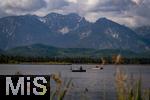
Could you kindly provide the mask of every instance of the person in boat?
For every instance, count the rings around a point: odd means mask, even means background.
[[[80,70],[83,70],[82,66],[80,66]]]
[[[70,70],[73,70],[71,65]]]
[[[96,68],[99,68],[99,66],[96,66]]]

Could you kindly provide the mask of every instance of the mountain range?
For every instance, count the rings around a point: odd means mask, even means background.
[[[145,28],[139,27],[135,29],[132,29],[128,27],[115,22],[106,18],[100,18],[95,22],[91,22],[87,21],[84,17],[82,17],[77,14],[73,13],[66,15],[59,14],[55,13],[51,13],[43,17],[41,17],[34,15],[11,16],[0,18],[0,49],[5,50],[7,50],[18,47],[36,44],[40,44],[57,47],[60,48],[76,48],[93,49],[97,50],[106,49],[118,49],[134,51],[134,52],[149,51],[150,49],[150,40],[149,42],[150,36],[150,28]]]

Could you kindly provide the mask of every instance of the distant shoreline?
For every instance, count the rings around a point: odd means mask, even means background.
[[[84,63],[84,64],[83,63],[73,64],[68,64],[70,63],[66,64],[68,63],[64,64],[59,63],[61,64],[50,63],[52,64],[46,63],[15,63],[17,64],[13,63],[6,63],[4,64],[0,64],[1,65],[99,65],[101,64],[88,64]],[[107,65],[150,65],[150,64],[104,64]]]

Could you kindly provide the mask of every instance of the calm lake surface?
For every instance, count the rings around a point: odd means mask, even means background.
[[[105,65],[103,70],[97,70],[91,69],[97,65],[1,65],[0,65],[0,75],[13,75],[17,72],[19,71],[20,72],[23,74],[32,75],[49,75],[55,73],[60,73],[62,77],[62,79],[66,81],[70,79],[74,80],[73,81],[73,89],[71,89],[68,95],[67,94],[66,100],[79,100],[84,98],[86,100],[114,100],[116,99],[115,86],[115,79],[116,65]],[[124,71],[128,76],[129,77],[133,76],[134,79],[139,79],[140,75],[142,78],[142,87],[143,89],[148,88],[150,88],[150,65],[118,65],[118,67],[119,67],[124,70]],[[83,66],[84,69],[87,69],[87,72],[85,73],[76,72],[74,73],[70,71],[70,67],[72,66],[74,68],[78,68],[81,66]],[[52,82],[52,86],[54,86],[54,82]],[[84,92],[87,91],[86,93]]]

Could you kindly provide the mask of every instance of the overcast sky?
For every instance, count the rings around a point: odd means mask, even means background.
[[[82,16],[83,16],[88,20],[93,22],[97,20],[97,19],[101,17],[105,17],[112,20],[117,22],[121,24],[124,24],[128,26],[129,26],[150,25],[150,0],[0,0],[0,17],[3,17],[13,15],[35,14],[38,15],[43,16],[51,12],[55,12],[64,14],[73,13],[77,13]]]

